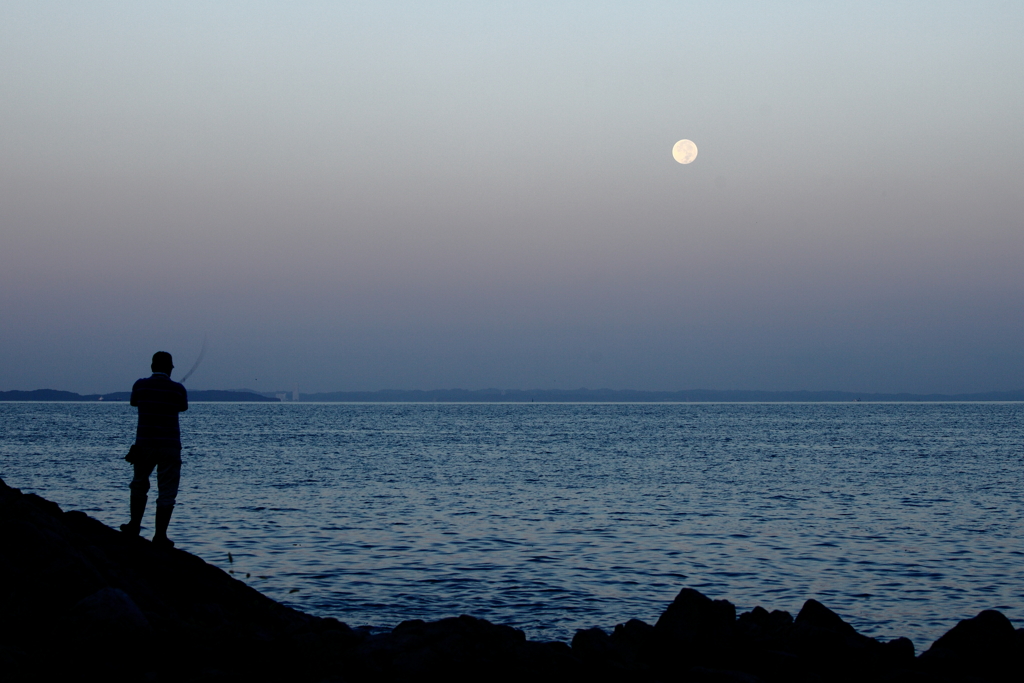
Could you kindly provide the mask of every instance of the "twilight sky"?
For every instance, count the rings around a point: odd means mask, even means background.
[[[50,388],[87,392],[127,390],[159,348],[174,353],[180,378],[208,336],[210,350],[188,387],[315,391],[435,388],[831,389],[857,391],[965,392],[1024,388],[1024,4],[964,2],[482,3],[33,2],[0,2],[0,390]],[[671,146],[682,137],[696,141],[700,156],[686,167],[672,161]]]

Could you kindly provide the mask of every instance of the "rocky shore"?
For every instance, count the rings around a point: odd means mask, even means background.
[[[501,680],[758,682],[793,681],[1024,681],[1024,633],[999,612],[990,610],[961,621],[920,655],[905,637],[883,643],[861,634],[825,606],[809,599],[797,615],[758,608],[739,615],[732,604],[684,588],[653,625],[634,619],[607,629],[579,630],[570,644],[529,641],[516,629],[463,615],[434,622],[406,621],[389,632],[371,634],[333,619],[311,616],[279,604],[182,549],[161,549],[142,539],[127,537],[78,511],[63,512],[57,504],[9,487],[0,479],[0,667],[5,681],[73,679],[100,676],[107,680],[172,681],[238,681]]]

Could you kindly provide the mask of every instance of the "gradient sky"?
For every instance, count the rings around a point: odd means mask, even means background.
[[[189,387],[311,391],[437,388],[829,389],[857,391],[966,392],[1024,388],[1024,4],[1018,2],[480,3],[0,2],[0,389],[127,390],[157,349],[173,352],[181,376],[208,335],[209,351]],[[696,141],[700,156],[687,167],[673,162],[670,148],[681,137]]]

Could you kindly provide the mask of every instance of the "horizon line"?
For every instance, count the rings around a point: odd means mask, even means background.
[[[189,391],[190,399],[196,402],[212,401],[329,402],[372,402],[443,403],[499,402],[604,403],[736,402],[1013,402],[1024,401],[1024,389],[962,393],[860,392],[841,390],[805,390],[690,389],[684,390],[590,389],[582,387],[575,389],[410,389],[389,389],[358,391],[298,392],[298,401],[294,400],[293,391],[260,392],[250,389],[193,389]],[[16,390],[0,391],[0,402],[41,401],[114,401],[127,401],[131,391],[111,392],[104,394],[81,394],[63,390],[37,389],[28,391]]]

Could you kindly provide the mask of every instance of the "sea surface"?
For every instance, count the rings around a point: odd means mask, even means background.
[[[653,623],[681,588],[691,587],[749,610],[756,605],[796,613],[806,598],[817,598],[866,634],[886,639],[906,635],[922,650],[961,619],[993,607],[1024,627],[1024,403],[669,404],[255,404],[197,403],[180,417],[185,448],[182,487],[170,532],[178,544],[285,604],[357,625],[390,628],[408,618],[431,620],[465,613],[521,628],[533,639],[569,640],[576,629],[597,626],[608,630],[632,617]],[[114,526],[127,520],[129,467],[122,459],[134,437],[135,411],[124,403],[0,403],[0,475],[8,485],[34,492]],[[145,522],[151,534],[154,489]]]

